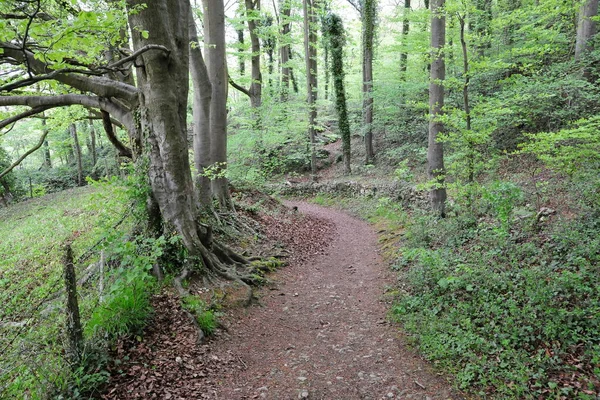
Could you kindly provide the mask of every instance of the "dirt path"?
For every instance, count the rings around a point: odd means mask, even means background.
[[[211,354],[229,354],[240,360],[242,368],[230,370],[218,378],[218,390],[210,397],[227,400],[261,398],[279,400],[300,398],[338,400],[367,399],[457,399],[462,398],[450,389],[449,385],[412,351],[405,346],[399,336],[398,329],[385,321],[386,307],[381,298],[385,287],[393,282],[393,277],[377,252],[377,237],[369,225],[340,212],[301,202],[288,204],[299,207],[300,212],[333,221],[336,230],[333,241],[323,254],[302,265],[287,267],[276,274],[277,286],[264,291],[260,301],[262,305],[246,310],[229,329],[229,334],[212,344]]]

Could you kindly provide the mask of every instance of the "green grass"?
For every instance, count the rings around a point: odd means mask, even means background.
[[[0,353],[0,398],[21,398],[25,397],[33,399],[44,398],[57,389],[62,391],[69,383],[69,367],[63,359],[63,331],[64,321],[61,298],[49,301],[57,291],[63,288],[61,259],[63,255],[62,247],[67,241],[72,243],[75,260],[87,254],[88,250],[112,232],[112,227],[126,215],[128,204],[127,188],[116,185],[104,185],[101,189],[91,186],[69,190],[15,204],[0,210],[0,305]],[[97,304],[97,288],[92,284],[89,288],[80,288],[80,306],[84,322],[88,319]],[[82,270],[98,259],[99,245],[84,262],[76,263],[76,271],[79,277]],[[125,219],[119,229],[126,231],[132,223],[132,217]],[[7,326],[8,323],[26,323],[24,327]]]
[[[204,301],[195,296],[188,296],[182,299],[182,306],[194,315],[200,328],[206,336],[211,336],[215,331],[218,325],[217,315],[216,315],[214,310],[209,307]]]
[[[117,222],[124,214],[126,207],[121,191],[117,186],[108,191],[100,191],[91,187],[77,188],[20,203],[0,210],[0,301],[3,306],[0,317],[4,322],[29,317],[28,312],[35,303],[56,288],[54,283],[61,279],[62,269],[61,260],[62,254],[61,247],[67,241],[72,241],[74,255],[76,259],[103,237],[106,232],[107,227]]]

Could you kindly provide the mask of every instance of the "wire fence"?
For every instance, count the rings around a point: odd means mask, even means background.
[[[8,321],[5,312],[0,320],[0,399],[9,398],[21,398],[26,399],[47,398],[49,393],[65,387],[67,381],[66,372],[72,369],[67,356],[65,334],[66,319],[64,298],[66,293],[64,275],[64,264],[62,269],[54,271],[56,275],[50,278],[51,282],[46,281],[45,288],[46,294],[27,310],[27,315],[21,315],[18,321]],[[86,320],[100,304],[101,296],[97,286],[104,279],[101,275],[104,258],[100,256],[102,246],[108,240],[105,236],[83,251],[72,262],[77,272],[77,294],[84,324]],[[61,246],[55,245],[47,249],[47,254],[51,253],[63,255],[70,243],[65,243]],[[132,208],[128,207],[126,211],[112,228],[117,229],[131,214]],[[93,258],[97,259],[86,267],[85,263]]]

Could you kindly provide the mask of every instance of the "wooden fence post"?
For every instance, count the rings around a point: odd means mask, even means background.
[[[73,252],[70,244],[64,245],[64,254],[63,258],[65,287],[67,296],[66,305],[66,322],[68,345],[66,351],[67,357],[71,365],[72,369],[76,369],[80,364],[83,346],[83,339],[77,295],[76,280],[73,259]]]

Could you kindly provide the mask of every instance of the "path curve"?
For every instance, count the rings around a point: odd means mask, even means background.
[[[288,206],[297,206],[300,212],[332,221],[335,225],[334,239],[324,253],[303,264],[284,268],[276,274],[276,287],[264,290],[260,301],[262,306],[254,306],[242,313],[229,329],[229,336],[214,343],[214,353],[227,351],[238,356],[244,367],[219,379],[220,388],[215,397],[219,399],[264,399],[282,400],[299,398],[337,400],[370,399],[460,399],[447,382],[403,342],[397,327],[386,322],[386,304],[381,300],[386,285],[393,284],[393,275],[378,254],[377,236],[368,224],[338,211],[303,202],[289,202]]]

